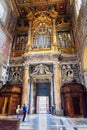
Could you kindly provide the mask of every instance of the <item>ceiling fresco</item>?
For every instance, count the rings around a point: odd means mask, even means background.
[[[62,15],[66,15],[66,12],[67,8],[70,8],[66,6],[68,5],[69,7],[70,0],[11,0],[13,6],[15,10],[19,16],[26,16],[29,12],[29,11],[33,10],[31,11],[48,11],[52,8],[56,8],[55,9],[58,13],[58,14]]]

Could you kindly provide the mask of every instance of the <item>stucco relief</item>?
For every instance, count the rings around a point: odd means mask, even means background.
[[[79,69],[77,64],[63,64],[61,68],[62,77],[61,81],[62,79],[62,83],[69,83],[75,81],[79,82],[80,78],[79,80],[79,72],[80,74]]]
[[[9,80],[7,80],[11,83],[20,83],[18,84],[22,83],[23,79],[23,68],[21,67],[15,66],[17,67],[11,67],[9,70]]]
[[[36,66],[35,67],[32,74],[31,75],[39,74],[43,75],[44,74],[52,74],[49,69],[49,67],[43,64],[40,64]]]

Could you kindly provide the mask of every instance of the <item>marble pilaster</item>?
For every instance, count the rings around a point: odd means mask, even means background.
[[[55,98],[55,106],[56,114],[58,111],[58,114],[61,109],[61,103],[60,90],[60,81],[61,77],[59,76],[61,76],[60,67],[59,63],[57,62],[55,63],[54,64],[54,84]]]
[[[24,72],[23,83],[22,96],[22,100],[21,105],[25,104],[24,103],[28,105],[29,99],[29,93],[28,95],[29,91],[29,65],[27,64],[25,64],[24,68]]]

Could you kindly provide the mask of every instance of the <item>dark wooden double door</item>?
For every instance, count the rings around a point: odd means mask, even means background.
[[[87,96],[85,86],[82,85],[78,83],[72,83],[64,85],[61,89],[62,91],[61,90],[62,94],[61,92],[62,96],[62,106],[64,113],[65,116],[74,117],[87,117],[87,113],[86,108],[87,110],[87,104],[86,99],[87,101]]]

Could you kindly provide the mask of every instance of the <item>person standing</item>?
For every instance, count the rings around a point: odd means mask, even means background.
[[[20,112],[20,105],[18,105],[16,110],[17,118],[19,118]]]
[[[23,108],[23,120],[21,121],[25,121],[27,111],[27,107],[24,103]]]

